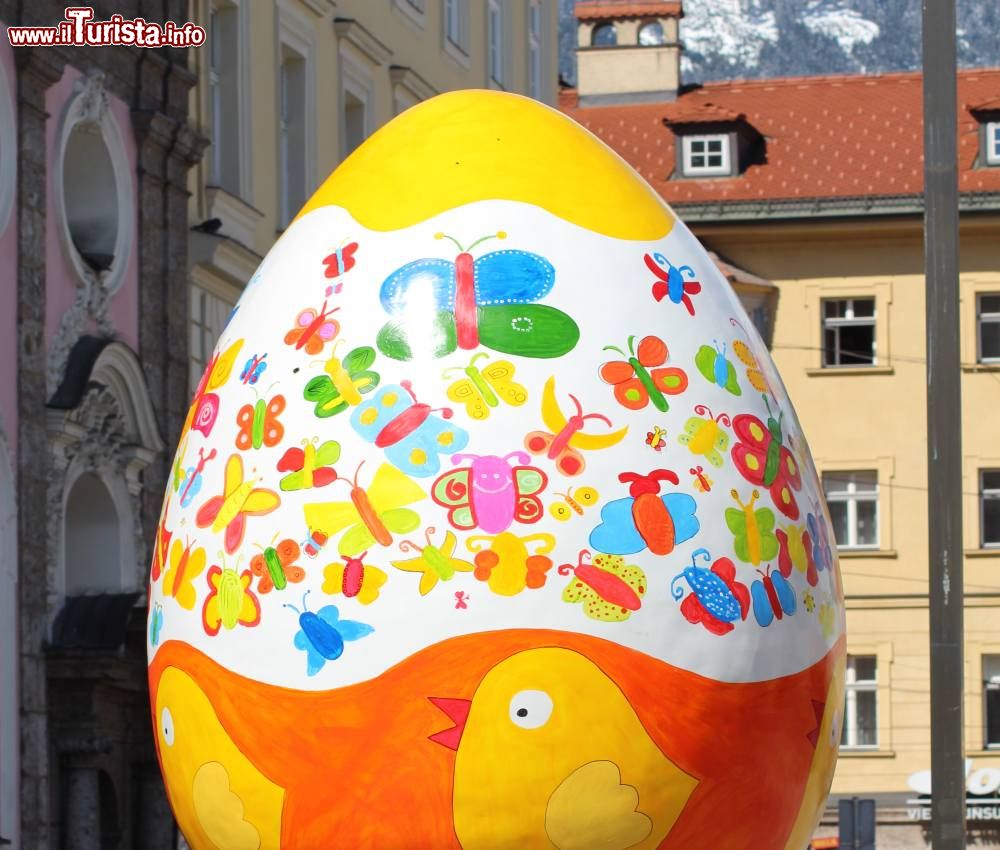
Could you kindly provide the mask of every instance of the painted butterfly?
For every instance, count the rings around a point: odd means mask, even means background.
[[[443,419],[436,416],[429,405],[417,402],[409,381],[398,384],[390,384],[379,389],[373,398],[364,402],[356,408],[351,417],[351,425],[362,438],[385,450],[386,458],[403,472],[416,477],[426,477],[437,473],[440,468],[439,455],[460,451],[468,444],[469,436],[463,428],[444,422],[453,415],[448,408],[439,410]]]
[[[474,260],[470,250],[486,240],[507,238],[502,230],[464,247],[453,238],[437,232],[435,239],[450,239],[460,251],[453,261],[429,258],[412,261],[393,272],[382,284],[379,298],[390,319],[377,334],[377,345],[384,354],[400,361],[419,356],[443,357],[458,348],[471,351],[481,345],[499,352],[537,358],[559,357],[573,349],[579,338],[579,329],[573,319],[554,307],[534,303],[552,291],[556,271],[548,260],[537,254],[519,250],[494,251]]]

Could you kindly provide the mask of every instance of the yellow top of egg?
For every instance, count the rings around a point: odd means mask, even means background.
[[[385,231],[408,227],[443,211],[476,201],[498,199],[530,203],[574,224],[611,237],[635,240],[659,240],[671,231],[675,217],[660,197],[611,149],[558,111],[525,97],[496,91],[468,90],[445,94],[411,108],[372,136],[335,170],[300,211],[299,217],[318,207],[335,205],[347,209],[358,222],[371,229]]]

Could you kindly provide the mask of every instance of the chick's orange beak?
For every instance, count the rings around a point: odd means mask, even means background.
[[[454,722],[454,726],[429,736],[429,739],[450,749],[457,751],[471,707],[471,700],[458,698],[430,697],[428,699]]]

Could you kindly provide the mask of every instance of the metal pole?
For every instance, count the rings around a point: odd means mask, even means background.
[[[961,379],[959,340],[957,126],[956,23],[954,0],[923,0],[923,77],[925,168],[925,238],[928,464],[930,664],[932,804],[931,838],[933,850],[965,850],[965,792],[963,726],[963,580],[961,448]]]

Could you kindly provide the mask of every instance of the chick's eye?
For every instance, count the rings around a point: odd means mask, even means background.
[[[174,722],[169,708],[164,707],[161,713],[160,729],[162,733],[164,741],[168,746],[172,746],[174,742]]]
[[[538,690],[526,690],[518,693],[510,700],[509,715],[512,722],[521,728],[530,729],[538,728],[546,724],[550,717],[553,709],[553,703],[551,698],[546,692]]]

